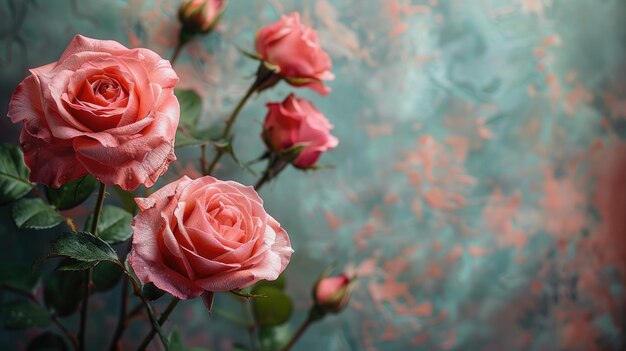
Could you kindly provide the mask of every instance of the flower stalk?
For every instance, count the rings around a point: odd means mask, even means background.
[[[86,325],[88,313],[88,307],[90,292],[92,281],[92,270],[91,268],[86,271],[86,280],[84,290],[83,301],[81,306],[80,321],[78,335],[78,346],[79,351],[85,350]],[[103,207],[106,189],[106,185],[104,183],[100,182],[99,190],[95,208],[93,214],[93,219],[90,233],[97,237],[97,228],[101,212]]]

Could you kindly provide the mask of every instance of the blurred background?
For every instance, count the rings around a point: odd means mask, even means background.
[[[178,87],[194,89],[204,97],[203,124],[210,125],[225,118],[251,82],[257,64],[238,53],[237,47],[252,51],[255,30],[295,10],[315,29],[334,62],[333,92],[325,98],[301,88],[294,92],[313,101],[334,125],[341,144],[321,161],[336,168],[304,173],[289,169],[261,193],[268,210],[289,232],[296,252],[287,271],[287,290],[296,300],[293,328],[303,320],[310,303],[310,289],[317,275],[334,260],[359,274],[360,280],[348,310],[313,326],[294,350],[624,350],[626,346],[626,71],[626,2],[622,0],[231,0],[216,33],[190,43],[174,68],[182,79]],[[118,41],[130,47],[147,47],[169,59],[178,33],[177,0],[0,0],[0,114],[5,117],[11,92],[28,73],[27,69],[56,61],[74,34]],[[236,342],[247,343],[247,333],[217,313],[209,317],[199,300],[184,302],[173,315],[188,345],[229,351]],[[248,103],[237,123],[235,145],[239,158],[251,161],[264,151],[259,135],[267,101],[280,101],[293,89],[283,83]],[[44,252],[48,241],[59,233],[16,231],[6,207],[0,208],[1,260],[30,263]],[[90,309],[99,315],[97,327],[92,321],[89,338],[94,350],[106,345],[117,320],[117,293],[93,297]],[[199,149],[178,149],[179,160],[160,184],[195,170]],[[227,159],[216,176],[252,185],[255,178]],[[0,350],[22,349],[27,342],[28,333],[0,331]],[[0,141],[17,143],[19,128],[0,117]],[[135,323],[126,335],[128,349],[134,348],[144,332],[144,323]],[[217,296],[217,309],[238,311],[225,296]]]

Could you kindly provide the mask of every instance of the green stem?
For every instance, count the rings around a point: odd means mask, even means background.
[[[222,139],[226,139],[229,135],[233,125],[238,115],[245,104],[255,91],[257,87],[256,80],[249,88],[246,92],[233,111],[230,115],[226,122],[225,128],[221,136]],[[204,175],[210,175],[213,171],[218,162],[225,152],[221,149],[218,149],[215,155]]]
[[[269,170],[266,170],[263,174],[263,175],[257,182],[254,186],[255,190],[258,192],[263,185],[270,179],[270,174]]]
[[[249,307],[249,299],[245,298],[240,298],[242,310],[242,314],[244,315],[246,322],[250,341],[250,345],[253,351],[257,351],[259,348],[257,344],[258,340],[256,334],[257,325],[256,323],[250,314]]]
[[[293,346],[304,333],[307,329],[313,322],[312,318],[307,318],[307,319],[299,328],[289,341],[281,350],[282,351],[286,351],[290,350]]]
[[[182,50],[183,46],[180,41],[179,42],[176,47],[170,60],[170,64],[173,66],[178,58]]]
[[[174,297],[170,302],[165,311],[161,315],[157,323],[159,328],[163,325],[175,308],[180,301],[179,298]],[[157,328],[153,326],[153,327],[149,333],[144,339],[140,345],[137,350],[141,351],[145,350],[157,332]]]
[[[83,301],[81,307],[80,321],[78,335],[79,351],[85,351],[86,324],[87,320],[88,308],[92,276],[92,269],[88,269],[86,273],[86,281],[85,283]],[[104,201],[106,189],[106,185],[101,182],[99,188],[98,196],[94,210],[91,230],[91,234],[97,237],[97,228]]]
[[[121,291],[120,306],[120,312],[117,326],[108,351],[114,351],[118,349],[118,344],[127,326],[126,317],[129,299],[128,292],[128,279],[123,279]]]
[[[168,341],[161,328],[154,314],[154,311],[152,307],[141,291],[140,283],[136,281],[132,275],[125,267],[121,266],[130,283],[132,284],[134,293],[141,301],[145,307],[153,328],[158,334],[163,344],[167,350]]]

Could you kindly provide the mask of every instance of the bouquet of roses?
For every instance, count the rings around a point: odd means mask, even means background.
[[[255,78],[218,133],[197,129],[201,99],[194,91],[176,89],[178,78],[173,66],[186,44],[198,36],[208,34],[215,28],[225,8],[224,0],[186,0],[181,4],[178,16],[182,24],[177,46],[169,62],[146,48],[130,49],[114,41],[91,39],[77,34],[57,61],[31,70],[11,97],[8,116],[13,123],[21,123],[20,145],[0,145],[0,205],[11,205],[11,215],[18,229],[59,229],[60,235],[50,243],[50,252],[31,267],[3,264],[0,271],[0,287],[11,299],[1,307],[7,329],[48,328],[30,340],[30,351],[51,345],[63,349],[86,350],[90,296],[121,285],[119,320],[116,330],[111,330],[109,350],[121,349],[125,328],[136,319],[150,322],[150,333],[137,341],[139,350],[146,349],[157,334],[165,350],[185,350],[176,331],[167,336],[162,327],[180,301],[200,297],[210,312],[215,292],[231,294],[242,302],[246,312],[250,300],[254,319],[246,328],[251,335],[250,350],[288,350],[311,323],[345,309],[355,278],[342,274],[330,277],[327,269],[313,285],[313,303],[306,320],[294,334],[272,342],[259,342],[259,329],[269,330],[289,322],[292,306],[281,276],[293,253],[289,236],[276,219],[266,212],[258,191],[290,165],[302,170],[314,170],[321,155],[339,144],[330,133],[332,125],[312,103],[291,93],[281,102],[267,103],[267,114],[259,137],[266,150],[258,160],[267,163],[254,187],[211,176],[222,157],[229,156],[248,169],[234,157],[232,128],[247,100],[282,81],[296,88],[305,87],[324,95],[331,91],[323,82],[333,79],[331,59],[320,46],[315,30],[303,24],[295,12],[257,31],[254,53],[241,52],[260,63]],[[168,184],[155,186],[176,158],[176,148],[184,146],[201,147],[199,168],[203,176],[192,178],[186,175]],[[96,193],[93,211],[85,218],[71,218],[72,210],[84,202]],[[169,294],[172,300],[163,311],[157,311],[153,301]],[[41,278],[44,265],[55,265],[53,273]],[[212,147],[212,159],[207,160],[207,147]],[[77,315],[70,327],[66,317]],[[136,299],[136,308],[128,306]],[[145,192],[136,194],[141,185]]]

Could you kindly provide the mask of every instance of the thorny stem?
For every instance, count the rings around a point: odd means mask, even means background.
[[[164,324],[177,305],[180,301],[179,298],[174,297],[170,302],[165,311],[161,315],[157,323],[159,327]],[[157,332],[157,330],[154,326],[149,333],[144,339],[140,345],[137,350],[145,350],[151,341],[154,336]]]
[[[85,351],[85,342],[86,328],[88,309],[88,304],[89,300],[92,276],[92,269],[88,269],[86,273],[87,278],[85,283],[83,301],[81,307],[80,320],[78,336],[79,351]],[[91,234],[97,237],[97,228],[104,201],[106,189],[106,185],[101,182],[99,188],[98,196],[93,215],[91,230]]]

